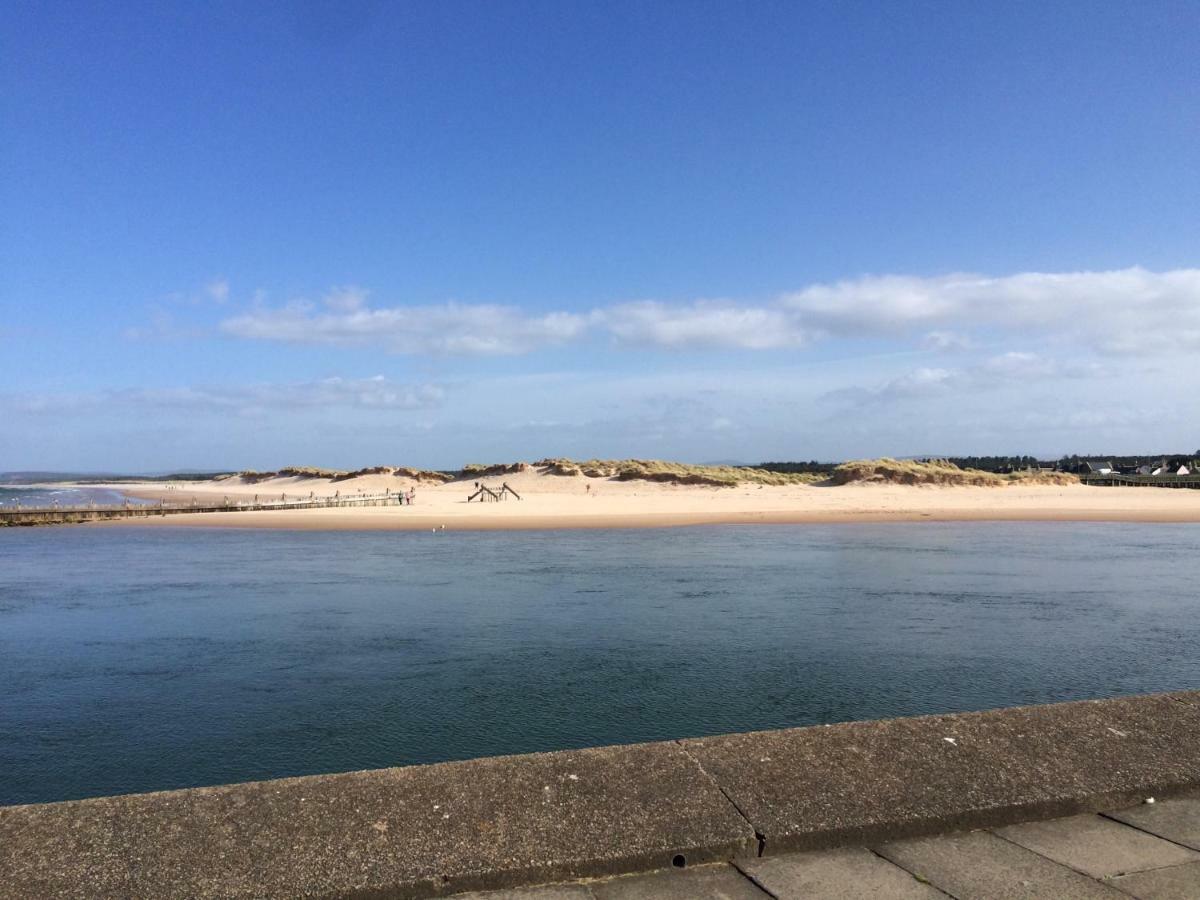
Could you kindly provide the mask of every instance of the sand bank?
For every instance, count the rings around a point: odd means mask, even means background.
[[[553,475],[530,471],[479,480],[497,489],[505,481],[522,497],[495,503],[466,502],[477,482],[470,480],[434,485],[386,475],[372,475],[334,483],[321,479],[275,479],[250,485],[229,480],[165,486],[161,484],[115,485],[117,489],[145,498],[184,502],[191,499],[289,497],[346,495],[416,489],[416,503],[409,506],[213,513],[136,520],[104,527],[188,526],[347,530],[514,529],[658,527],[716,524],[762,524],[939,521],[1079,521],[1200,522],[1200,490],[1091,487],[1080,485],[1014,485],[1003,487],[952,487],[881,484],[700,487]]]

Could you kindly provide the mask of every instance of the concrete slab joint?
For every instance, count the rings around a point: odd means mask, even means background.
[[[689,751],[686,742],[682,741],[674,742],[691,758],[701,772],[724,797],[733,809],[746,823],[749,828],[753,830],[755,840],[757,844],[755,856],[759,857],[763,856],[765,851],[765,836],[758,831],[745,813],[723,787],[705,770],[701,761]],[[679,859],[674,861],[678,863]]]

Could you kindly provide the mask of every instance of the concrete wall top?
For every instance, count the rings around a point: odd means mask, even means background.
[[[959,714],[876,721],[298,778],[0,809],[0,897],[419,897],[634,871],[756,854],[1003,824],[1043,816],[1090,811],[1196,787],[1200,780],[1200,691]]]

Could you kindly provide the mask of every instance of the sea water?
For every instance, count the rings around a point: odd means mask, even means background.
[[[1189,525],[975,523],[516,532],[340,533],[94,526],[0,530],[0,805],[563,748],[1200,687],[1200,527]]]
[[[113,489],[88,487],[68,487],[58,488],[15,486],[0,486],[0,509],[8,509],[38,507],[85,507],[92,503],[99,506],[119,505],[127,501],[131,504],[153,503],[153,501],[128,497],[121,492]]]

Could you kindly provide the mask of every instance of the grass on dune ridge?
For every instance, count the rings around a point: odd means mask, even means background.
[[[1014,484],[1035,484],[1058,485],[1079,483],[1077,476],[1065,472],[1020,471],[1003,474],[974,469],[963,469],[945,459],[932,459],[923,461],[882,459],[850,461],[840,465],[835,469],[831,480],[835,484],[878,482],[913,485],[974,486],[1002,486]]]
[[[246,483],[256,483],[279,478],[320,479],[337,482],[370,475],[388,475],[420,481],[428,481],[442,483],[453,479],[445,473],[407,467],[377,466],[354,470],[340,470],[302,466],[290,466],[274,471],[262,471],[246,470],[220,477],[213,480],[239,479]]]
[[[1078,484],[1077,476],[1060,472],[1022,471],[1004,474],[962,468],[942,458],[922,461],[882,459],[849,461],[836,467],[831,475],[812,473],[784,473],[749,467],[692,465],[658,460],[594,460],[583,462],[561,459],[547,459],[535,464],[551,474],[570,475],[717,486],[733,486],[739,484],[784,485],[827,483],[842,485],[854,483],[888,483],[912,485],[975,486],[1002,486],[1014,484]]]
[[[823,476],[806,473],[787,473],[771,472],[755,468],[709,465],[695,465],[659,460],[644,460],[640,459],[575,461],[567,459],[546,459],[534,464],[551,475],[583,475],[588,477],[613,479],[621,481],[636,480],[689,485],[730,486],[745,483],[772,485],[806,484],[822,480]]]
[[[780,472],[751,467],[688,464],[668,461],[639,459],[578,461],[564,458],[546,458],[533,463],[520,462],[490,465],[468,464],[455,474],[403,467],[380,466],[350,471],[307,467],[287,467],[274,472],[244,471],[234,476],[249,484],[277,478],[323,479],[338,482],[369,475],[388,475],[420,481],[443,483],[458,479],[493,477],[532,471],[555,476],[600,478],[621,481],[638,480],[668,484],[725,487],[747,484],[777,486],[822,483],[841,485],[860,483],[949,486],[1001,486],[1015,484],[1038,484],[1057,485],[1078,483],[1077,476],[1060,472],[1024,471],[1005,474],[962,468],[945,459],[899,460],[888,458],[849,461],[836,466],[831,475],[807,472]]]

